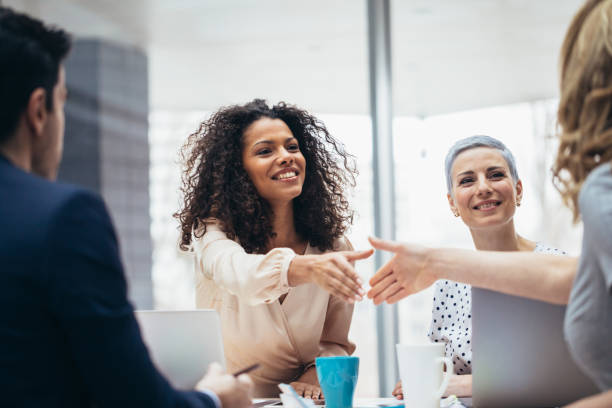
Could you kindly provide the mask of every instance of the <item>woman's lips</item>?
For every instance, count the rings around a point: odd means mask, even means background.
[[[286,171],[273,177],[274,179],[279,180],[283,180],[297,177],[297,172],[293,171]]]
[[[299,179],[298,178],[299,172],[297,169],[292,168],[288,168],[281,171],[272,176],[272,180],[288,183],[294,182]]]
[[[493,210],[498,207],[501,203],[501,201],[488,201],[481,203],[473,207],[474,210],[483,211],[489,211]]]

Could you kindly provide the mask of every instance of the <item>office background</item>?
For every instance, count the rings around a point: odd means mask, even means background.
[[[348,235],[356,248],[367,248],[367,236],[377,232],[402,240],[431,245],[473,248],[468,230],[448,209],[442,162],[447,149],[458,138],[482,133],[501,139],[514,152],[525,189],[524,200],[515,217],[518,232],[530,239],[542,241],[578,255],[582,227],[569,227],[571,217],[552,186],[550,168],[556,147],[557,61],[564,32],[581,0],[368,0],[326,0],[294,1],[268,0],[0,0],[0,4],[10,6],[66,28],[76,34],[77,43],[66,65],[69,92],[65,156],[59,178],[88,186],[104,195],[119,233],[123,258],[130,283],[130,297],[138,308],[181,309],[194,307],[194,278],[190,257],[178,251],[178,224],[171,216],[180,203],[178,149],[198,124],[219,107],[258,98],[295,104],[317,115],[356,157],[360,174],[351,201],[358,215]],[[431,293],[427,291],[381,313],[368,301],[357,304],[350,335],[362,360],[357,395],[374,396],[387,392],[394,386],[392,343],[424,340],[429,324]],[[374,259],[357,264],[358,272],[367,279],[375,270]]]

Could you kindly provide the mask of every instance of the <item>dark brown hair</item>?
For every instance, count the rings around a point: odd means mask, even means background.
[[[271,220],[272,214],[269,204],[259,196],[242,163],[243,133],[255,121],[264,117],[281,120],[285,122],[297,140],[307,164],[302,194],[294,199],[294,220],[297,233],[312,246],[324,251],[332,249],[334,240],[342,235],[352,222],[353,215],[345,195],[346,186],[354,187],[356,171],[353,157],[346,152],[343,145],[330,135],[323,123],[305,111],[282,102],[270,107],[262,99],[256,99],[244,105],[236,105],[222,108],[200,125],[198,130],[190,135],[182,150],[185,168],[181,190],[184,196],[183,208],[174,215],[181,223],[181,249],[188,250],[192,240],[192,233],[199,238],[206,232],[205,220],[215,218],[230,239],[237,239],[248,253],[266,253],[270,238],[274,237]]]
[[[2,92],[0,96],[0,143],[6,142],[12,135],[16,128],[20,117],[26,108],[32,92],[38,88],[43,88],[45,92],[46,109],[50,111],[54,110],[53,101],[53,90],[58,81],[60,66],[71,48],[71,36],[60,28],[48,26],[39,20],[5,7],[0,7],[0,88]]]

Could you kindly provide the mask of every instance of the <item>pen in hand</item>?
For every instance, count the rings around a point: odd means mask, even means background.
[[[240,375],[247,373],[256,369],[259,368],[260,365],[257,363],[254,364],[238,371],[234,373],[233,374],[234,377],[238,377]]]

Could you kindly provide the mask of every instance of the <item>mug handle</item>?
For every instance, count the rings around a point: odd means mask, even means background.
[[[439,357],[435,359],[435,364],[442,362],[446,365],[446,370],[443,377],[442,382],[439,389],[437,393],[437,398],[441,398],[445,391],[448,385],[450,378],[452,374],[452,360],[448,357]]]

